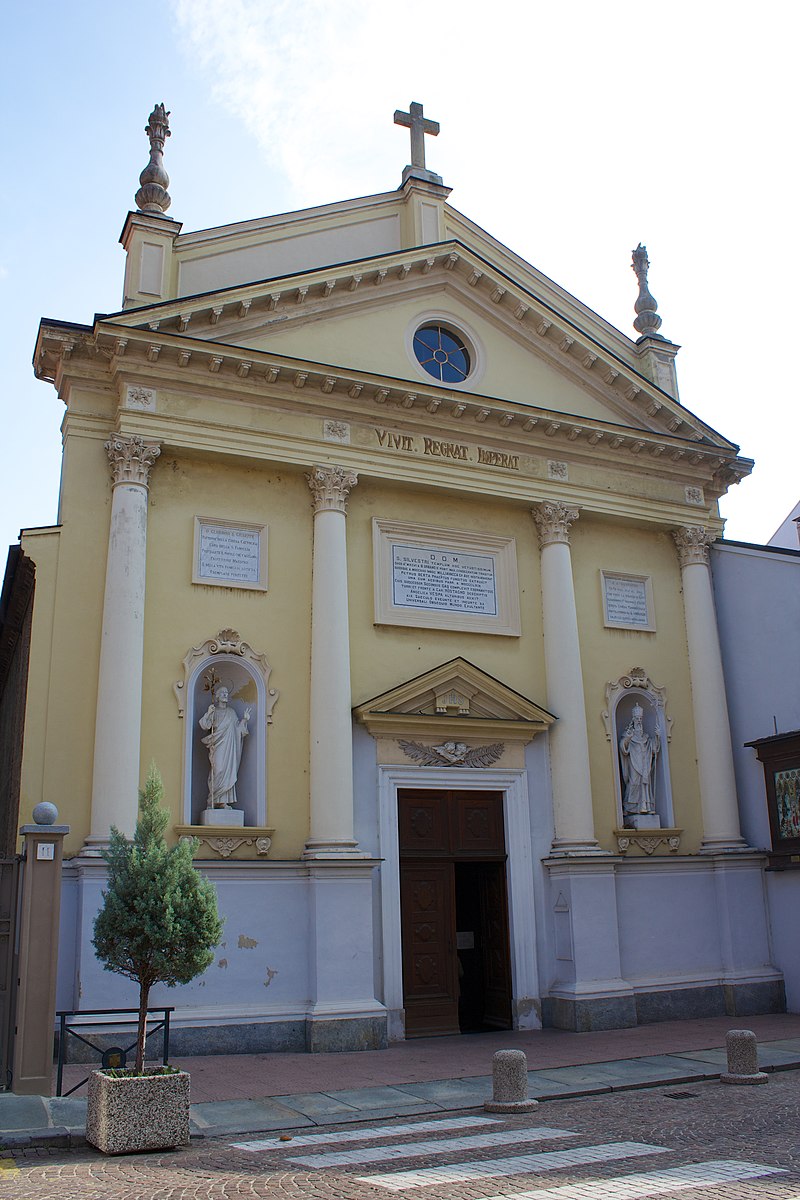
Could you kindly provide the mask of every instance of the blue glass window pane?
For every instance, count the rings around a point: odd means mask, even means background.
[[[464,343],[453,333],[438,324],[425,326],[416,331],[413,340],[413,347],[416,358],[425,371],[435,379],[445,382],[459,383],[465,380],[470,370],[470,358]]]
[[[438,327],[424,327],[415,333],[415,341],[418,341],[432,350],[439,347],[439,331]]]
[[[462,344],[458,341],[446,330],[440,329],[441,347],[451,355],[458,352],[462,349]]]

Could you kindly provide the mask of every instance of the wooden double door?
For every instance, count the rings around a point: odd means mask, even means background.
[[[403,790],[398,793],[404,1000],[406,1037],[431,1036],[511,1027],[511,981],[506,880],[506,861],[502,793],[485,791]]]

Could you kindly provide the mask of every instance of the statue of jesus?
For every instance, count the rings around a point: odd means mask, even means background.
[[[208,808],[230,808],[237,804],[236,788],[244,739],[248,734],[248,724],[252,710],[246,706],[241,720],[229,703],[229,690],[223,686],[215,694],[215,700],[199,721],[201,729],[211,731],[201,740],[208,749],[210,766],[208,785]]]

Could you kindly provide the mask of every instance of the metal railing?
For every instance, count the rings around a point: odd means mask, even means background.
[[[102,1068],[125,1068],[128,1053],[136,1047],[137,1037],[129,1046],[101,1048],[76,1031],[86,1026],[88,1017],[109,1017],[117,1019],[87,1023],[102,1028],[91,1030],[96,1037],[106,1030],[138,1023],[138,1008],[125,1009],[81,1010],[60,1011],[56,1014],[59,1019],[59,1040],[57,1068],[56,1096],[69,1096],[89,1080],[89,1075],[62,1094],[63,1070],[66,1060],[66,1043],[68,1034],[87,1046],[99,1056]],[[175,1009],[171,1007],[147,1008],[147,1014],[162,1013],[162,1018],[146,1031],[146,1040],[163,1029],[162,1065],[168,1065],[170,1025],[170,1015]],[[69,1024],[70,1018],[80,1018],[80,1022]],[[137,1020],[132,1022],[129,1015],[134,1014]]]

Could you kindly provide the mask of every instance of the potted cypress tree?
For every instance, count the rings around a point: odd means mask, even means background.
[[[151,988],[160,981],[170,987],[190,981],[209,966],[222,932],[214,886],[193,867],[193,845],[185,841],[169,848],[163,838],[169,818],[162,806],[163,784],[154,763],[139,797],[140,813],[132,841],[112,827],[110,846],[105,856],[109,868],[102,906],[95,920],[93,944],[98,957],[107,969],[135,981],[140,989],[136,1060],[133,1069],[97,1070],[90,1076],[86,1133],[86,1140],[108,1155],[166,1148],[189,1143],[189,1074],[169,1067],[145,1068],[147,1006]]]

